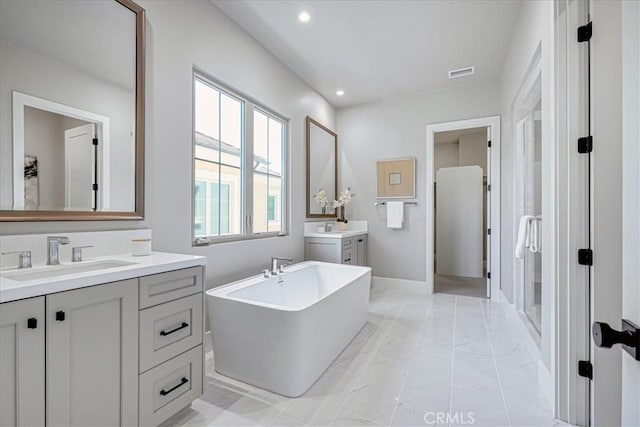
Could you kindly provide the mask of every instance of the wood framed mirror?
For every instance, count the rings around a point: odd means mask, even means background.
[[[53,2],[40,2],[35,8],[32,2],[0,2],[0,214],[0,221],[134,220],[144,218],[145,72],[145,10],[131,0],[94,1],[84,2],[62,0]]]
[[[338,137],[336,133],[312,118],[307,116],[306,121],[307,174],[306,178],[307,184],[307,218],[336,218],[337,214],[332,202],[338,197],[337,173],[338,169]]]

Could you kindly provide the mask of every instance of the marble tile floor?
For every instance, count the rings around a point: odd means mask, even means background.
[[[537,383],[538,363],[516,313],[512,307],[484,299],[442,294],[428,295],[403,286],[379,288],[373,285],[368,322],[316,383],[301,398],[288,398],[224,377],[214,371],[212,353],[207,358],[204,395],[170,424],[182,426],[358,426],[362,425],[381,426],[469,425],[478,426],[556,426],[551,410]]]

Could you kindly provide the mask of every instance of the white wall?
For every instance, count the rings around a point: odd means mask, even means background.
[[[146,178],[154,195],[150,210],[155,250],[161,250],[208,256],[207,274],[210,286],[258,272],[268,266],[271,256],[289,256],[300,262],[303,258],[303,224],[305,216],[305,117],[309,115],[330,128],[335,128],[335,113],[332,106],[212,4],[206,1],[149,1],[139,2],[146,9],[149,26],[148,48],[149,52],[148,66],[152,73],[147,81],[150,100],[148,119],[152,127],[147,137],[147,145],[153,148],[150,154],[151,165]],[[192,74],[194,66],[226,84],[254,98],[284,116],[290,118],[289,162],[291,177],[288,192],[290,197],[291,221],[290,236],[212,245],[207,247],[191,247],[192,133]]]
[[[24,114],[25,125],[24,140],[24,155],[36,156],[38,164],[39,207],[61,208],[64,206],[64,170],[64,140],[59,116],[43,110],[26,107]]]
[[[436,143],[434,146],[434,171],[437,172],[440,168],[459,166],[459,142],[451,142],[449,143]]]
[[[339,168],[339,187],[351,186],[356,195],[349,209],[350,218],[369,221],[369,259],[374,275],[421,281],[425,281],[426,238],[434,239],[431,231],[427,237],[426,222],[426,185],[434,185],[425,181],[426,125],[435,123],[496,115],[499,110],[499,89],[497,84],[485,83],[484,84],[420,94],[402,99],[352,107],[339,110],[337,116],[340,149]],[[408,205],[405,209],[405,221],[403,230],[391,230],[386,228],[386,212],[383,206],[372,205],[376,198],[376,160],[404,157],[416,157],[416,188],[418,205]]]

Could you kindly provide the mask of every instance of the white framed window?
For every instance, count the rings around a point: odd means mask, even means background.
[[[203,245],[220,242],[283,235],[287,233],[286,213],[287,203],[286,190],[287,164],[286,160],[288,129],[288,121],[250,98],[230,89],[201,73],[196,71],[193,78],[193,155],[194,159],[192,224],[194,245]]]

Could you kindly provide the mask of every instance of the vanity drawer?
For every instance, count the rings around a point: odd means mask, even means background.
[[[203,291],[203,282],[202,277],[203,271],[202,267],[193,267],[190,268],[141,277],[139,283],[139,299],[140,309],[145,308],[193,294],[198,293]]]
[[[342,249],[351,248],[353,244],[353,239],[351,238],[344,238],[342,241]]]
[[[202,394],[203,360],[202,346],[201,345],[144,373],[139,376],[139,425],[158,425],[188,405]]]
[[[140,372],[143,372],[181,353],[202,343],[203,325],[203,295],[199,293],[194,295],[149,308],[139,312],[139,324],[140,328],[139,343]]]

